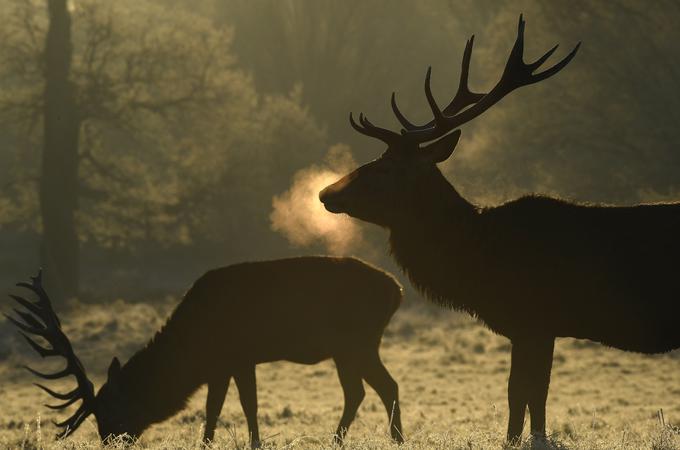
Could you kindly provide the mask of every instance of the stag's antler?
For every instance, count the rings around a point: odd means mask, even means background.
[[[389,146],[392,146],[402,141],[401,135],[393,131],[389,130],[373,125],[363,113],[360,113],[359,118],[360,125],[355,122],[355,121],[351,112],[349,115],[349,120],[352,127],[358,132],[367,136],[376,138],[384,142]]]
[[[533,74],[554,52],[558,46],[556,45],[533,63],[527,64],[523,62],[524,34],[525,22],[520,14],[517,37],[500,80],[487,94],[472,93],[468,87],[468,76],[474,36],[468,40],[463,57],[461,74],[458,91],[453,99],[445,109],[440,109],[431,91],[430,82],[431,68],[428,68],[425,80],[425,94],[434,118],[426,125],[414,125],[403,115],[397,106],[394,92],[391,101],[393,112],[404,128],[401,134],[374,126],[363,116],[364,120],[360,120],[362,126],[357,125],[350,116],[350,122],[355,129],[363,134],[380,139],[389,144],[420,144],[438,139],[456,128],[480,115],[515,89],[547,79],[562,70],[574,57],[580,46],[580,41],[566,57],[553,66],[539,73]]]
[[[487,94],[483,94],[470,92],[468,85],[469,68],[474,40],[474,35],[467,41],[464,53],[461,68],[461,72],[458,90],[451,102],[442,111],[445,116],[453,116],[468,106],[476,103]],[[396,93],[392,92],[391,103],[393,112],[406,131],[424,130],[428,129],[435,125],[435,121],[433,120],[424,125],[415,125],[408,120],[401,112],[396,103]],[[430,78],[431,68],[428,69],[425,88],[428,99],[432,96],[430,88]]]
[[[55,373],[47,374],[36,371],[27,366],[26,369],[38,377],[51,380],[73,375],[77,381],[77,387],[73,390],[64,394],[56,392],[40,384],[36,383],[38,387],[54,397],[65,402],[58,405],[45,405],[52,409],[63,409],[82,399],[81,405],[74,414],[66,420],[55,425],[64,429],[58,434],[57,438],[67,437],[80,426],[87,416],[93,412],[94,400],[94,388],[87,376],[83,365],[74,353],[71,343],[61,329],[60,321],[54,311],[50,300],[41,283],[41,272],[35,277],[31,277],[31,283],[18,283],[17,286],[27,288],[37,295],[38,301],[33,303],[19,296],[9,295],[29,312],[14,309],[15,313],[24,321],[22,322],[4,313],[7,319],[19,328],[22,335],[34,350],[43,357],[60,356],[66,358],[67,364],[63,370]],[[33,340],[26,333],[32,334],[43,338],[50,344],[51,348],[44,347]]]

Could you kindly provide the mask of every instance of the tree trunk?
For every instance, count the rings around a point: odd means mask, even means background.
[[[48,0],[49,26],[46,38],[45,51],[44,135],[40,184],[40,205],[43,231],[41,249],[41,258],[45,274],[46,284],[55,300],[59,302],[77,295],[79,286],[79,245],[75,220],[75,216],[78,206],[78,155],[79,121],[76,104],[74,87],[69,78],[72,55],[71,30],[71,19],[66,0]]]

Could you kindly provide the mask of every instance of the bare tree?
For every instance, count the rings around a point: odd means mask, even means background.
[[[75,216],[78,206],[78,147],[80,119],[75,99],[75,87],[70,78],[73,49],[71,38],[71,17],[66,0],[48,0],[49,27],[46,33],[44,55],[43,146],[39,196],[43,230],[41,248],[41,260],[48,276],[48,282],[56,292],[59,300],[77,295],[79,283],[79,246],[75,220]]]
[[[176,221],[165,210],[191,195],[182,192],[175,166],[186,169],[187,163],[171,165],[166,162],[189,157],[181,154],[201,147],[217,152],[239,135],[225,136],[225,127],[208,127],[218,121],[230,124],[249,114],[256,96],[247,77],[234,69],[228,50],[231,39],[230,30],[216,31],[209,23],[184,14],[162,15],[160,8],[82,1],[71,12],[67,0],[49,0],[46,15],[43,3],[12,0],[5,11],[8,26],[3,30],[2,79],[7,89],[0,98],[0,121],[16,135],[16,147],[33,149],[31,159],[42,156],[41,170],[35,170],[35,164],[18,165],[21,174],[8,181],[2,194],[12,196],[31,188],[26,179],[39,182],[39,211],[42,234],[41,256],[48,283],[59,301],[79,293],[79,240],[93,240],[113,246],[131,236],[161,240],[177,239]],[[38,142],[30,136],[39,136],[43,143],[42,152],[37,152]],[[148,17],[162,17],[154,26],[148,26]],[[83,204],[92,214],[83,214]]]

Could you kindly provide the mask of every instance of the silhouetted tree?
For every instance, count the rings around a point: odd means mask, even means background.
[[[75,225],[80,244],[131,251],[162,245],[206,243],[205,250],[219,255],[224,263],[224,246],[246,250],[270,248],[273,238],[268,228],[271,197],[285,189],[292,174],[319,158],[326,150],[325,134],[303,105],[299,90],[269,95],[257,95],[251,78],[239,70],[230,51],[233,31],[215,28],[211,21],[188,12],[172,11],[149,2],[120,1],[115,3],[85,0],[73,5],[73,54],[69,77],[74,93],[78,127]],[[0,48],[0,139],[8,144],[0,151],[0,173],[7,175],[0,187],[0,225],[15,224],[40,229],[37,189],[39,170],[44,80],[43,44],[49,22],[42,1],[0,0],[0,15],[6,25],[0,32],[3,44]],[[57,187],[53,195],[61,195],[61,185]],[[247,233],[248,239],[232,239]],[[222,244],[222,250],[216,250],[215,242]]]
[[[4,51],[7,60],[14,60],[6,70],[6,79],[22,87],[2,98],[3,121],[19,122],[23,131],[31,135],[37,122],[34,111],[43,109],[43,145],[41,170],[38,177],[40,213],[43,234],[42,261],[52,286],[62,299],[78,293],[79,239],[93,239],[114,244],[110,230],[118,225],[125,229],[143,228],[147,237],[167,238],[152,223],[168,200],[151,194],[172,181],[166,172],[159,173],[155,182],[149,179],[143,168],[158,167],[159,152],[145,152],[143,147],[167,145],[172,139],[182,141],[181,133],[170,131],[191,116],[204,120],[230,96],[246,100],[253,92],[237,87],[247,81],[234,72],[226,81],[224,71],[232,64],[227,52],[215,50],[230,41],[228,35],[204,29],[190,30],[187,20],[174,30],[135,23],[111,6],[95,2],[79,2],[74,13],[76,32],[71,32],[71,14],[67,0],[49,0],[47,21],[43,23],[37,2],[15,2],[11,4],[8,37]],[[81,201],[105,207],[90,216],[78,213]],[[44,49],[35,42],[45,35]],[[137,200],[141,207],[131,208],[131,199]],[[231,82],[231,91],[224,88],[225,81]],[[35,94],[40,88],[45,92],[41,97]],[[102,213],[112,219],[102,222]],[[125,146],[129,152],[116,151]],[[154,138],[154,131],[163,138]],[[27,189],[24,182],[18,188]],[[35,77],[42,72],[44,79]]]
[[[75,99],[75,90],[70,78],[73,48],[71,40],[71,17],[66,0],[48,0],[49,26],[46,34],[44,56],[45,77],[43,110],[44,120],[43,146],[40,183],[40,207],[43,231],[41,249],[41,261],[49,278],[48,282],[56,293],[56,298],[60,299],[77,295],[79,282],[79,246],[74,217],[78,207],[78,142],[80,119]]]

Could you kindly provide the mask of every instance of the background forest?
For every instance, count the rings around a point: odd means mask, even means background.
[[[517,92],[465,129],[456,155],[442,168],[462,193],[480,205],[494,205],[532,191],[583,201],[622,204],[678,198],[680,166],[677,83],[680,78],[677,21],[680,7],[676,1],[637,2],[467,1],[320,1],[175,0],[115,1],[78,0],[70,2],[72,56],[70,71],[78,120],[74,184],[70,189],[65,172],[51,171],[53,194],[48,202],[55,210],[73,209],[79,249],[80,295],[98,299],[143,296],[145,291],[179,290],[209,267],[239,261],[305,253],[354,253],[390,268],[380,230],[335,218],[312,219],[316,202],[303,188],[288,192],[295,180],[310,179],[311,169],[336,171],[376,157],[382,149],[347,126],[348,111],[366,112],[375,123],[397,127],[389,107],[389,95],[396,90],[401,108],[415,120],[427,120],[428,110],[422,87],[426,67],[433,65],[433,90],[442,103],[455,92],[464,41],[473,33],[477,37],[471,65],[471,88],[484,92],[498,79],[513,39],[519,11],[528,19],[527,55],[530,59],[558,41],[567,49],[580,39],[584,44],[574,63],[555,80]],[[0,276],[5,286],[32,273],[39,264],[42,223],[39,196],[42,175],[43,125],[48,11],[44,1],[1,0],[0,101]],[[61,190],[72,190],[73,205],[66,205]]]

